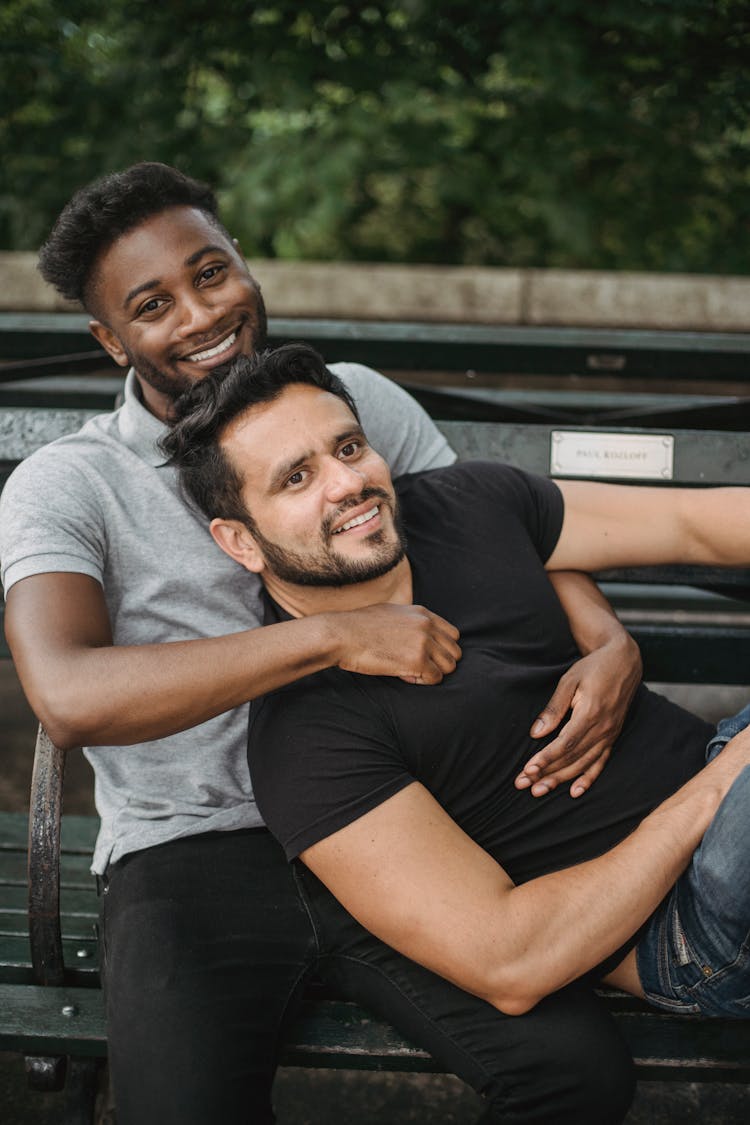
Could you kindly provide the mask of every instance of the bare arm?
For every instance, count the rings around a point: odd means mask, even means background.
[[[418,606],[375,605],[352,613],[328,613],[211,639],[133,646],[114,646],[105,600],[99,582],[82,574],[52,573],[26,578],[10,588],[6,608],[6,633],[23,687],[34,711],[58,746],[120,745],[158,738],[189,728],[262,694],[325,667],[335,666],[368,674],[394,675],[432,685],[454,669],[460,654],[457,631],[443,619]]]
[[[563,676],[552,697],[533,724],[530,733],[537,738],[544,737],[560,726],[569,711],[570,715],[556,738],[530,759],[516,780],[517,788],[530,788],[532,796],[542,796],[561,783],[571,781],[571,797],[582,796],[601,773],[610,755],[612,745],[622,729],[626,713],[642,675],[642,663],[638,646],[617,619],[612,608],[591,579],[579,572],[550,572],[550,578],[567,617],[576,643],[583,656]]]
[[[562,530],[556,547],[546,565],[551,570],[569,569],[590,571],[620,566],[686,563],[725,566],[741,566],[750,564],[750,488],[670,489],[603,484],[580,481],[559,481],[559,485],[565,501],[565,512]]]
[[[618,949],[649,916],[685,867],[732,781],[750,760],[750,732],[743,732],[707,767],[645,819],[627,839],[601,857],[516,887],[500,866],[455,824],[424,787],[415,782],[348,826],[307,849],[300,857],[364,926],[399,951],[511,1015],[526,1012],[544,996],[572,981]]]

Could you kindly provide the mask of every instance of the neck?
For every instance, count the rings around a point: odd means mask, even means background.
[[[140,391],[140,395],[142,403],[146,409],[161,421],[167,423],[169,422],[172,400],[166,395],[156,390],[138,375],[136,370],[135,375]]]
[[[404,557],[392,570],[376,579],[351,585],[335,587],[307,587],[281,581],[271,574],[262,574],[263,582],[270,596],[293,617],[299,618],[332,611],[349,611],[381,603],[412,604],[412,574],[408,558]]]

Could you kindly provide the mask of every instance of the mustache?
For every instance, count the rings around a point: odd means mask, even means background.
[[[391,498],[385,490],[372,486],[368,486],[356,497],[351,498],[340,505],[336,511],[324,519],[321,530],[325,538],[330,537],[334,525],[346,512],[359,506],[366,501],[372,499],[378,499],[389,503]]]

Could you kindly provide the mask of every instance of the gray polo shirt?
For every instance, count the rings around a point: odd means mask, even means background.
[[[203,520],[186,507],[178,492],[176,470],[165,466],[156,445],[164,426],[143,407],[132,370],[126,380],[124,404],[119,410],[93,418],[76,434],[60,439],[33,454],[15,470],[0,496],[0,563],[4,590],[28,576],[48,572],[76,572],[94,577],[103,586],[116,645],[137,645],[218,636],[259,625],[259,581],[217,549]],[[247,709],[246,705],[170,737],[125,747],[98,746],[83,749],[95,772],[95,797],[101,823],[93,864],[96,873],[128,852],[199,832],[257,826],[262,823],[253,798],[246,759]],[[374,371],[357,364],[332,365],[356,400],[369,441],[388,459],[393,475],[450,464],[455,457],[442,436],[410,396]],[[139,707],[135,685],[130,706]]]

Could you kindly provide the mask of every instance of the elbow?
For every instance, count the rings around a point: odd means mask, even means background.
[[[490,1001],[495,1008],[507,1016],[521,1016],[531,1011],[542,998],[539,994],[532,994],[530,990],[514,989],[509,989],[496,994],[491,997]]]
[[[40,722],[50,740],[59,750],[66,751],[75,749],[87,743],[86,735],[82,728],[68,721],[62,716],[51,711],[41,711],[39,716]]]
[[[33,709],[46,733],[54,745],[61,750],[68,751],[88,743],[90,733],[90,724],[85,721],[89,716],[85,715],[81,706],[81,701],[70,692],[63,689],[58,691],[47,689],[32,700]]]
[[[69,729],[63,726],[59,726],[40,720],[42,725],[50,740],[57,749],[67,752],[78,748],[85,744],[85,739]]]
[[[493,974],[493,979],[489,980],[485,997],[496,1009],[509,1016],[518,1016],[526,1014],[534,1008],[545,995],[538,989],[539,973],[531,971],[528,967],[512,966],[505,965],[500,971]]]

